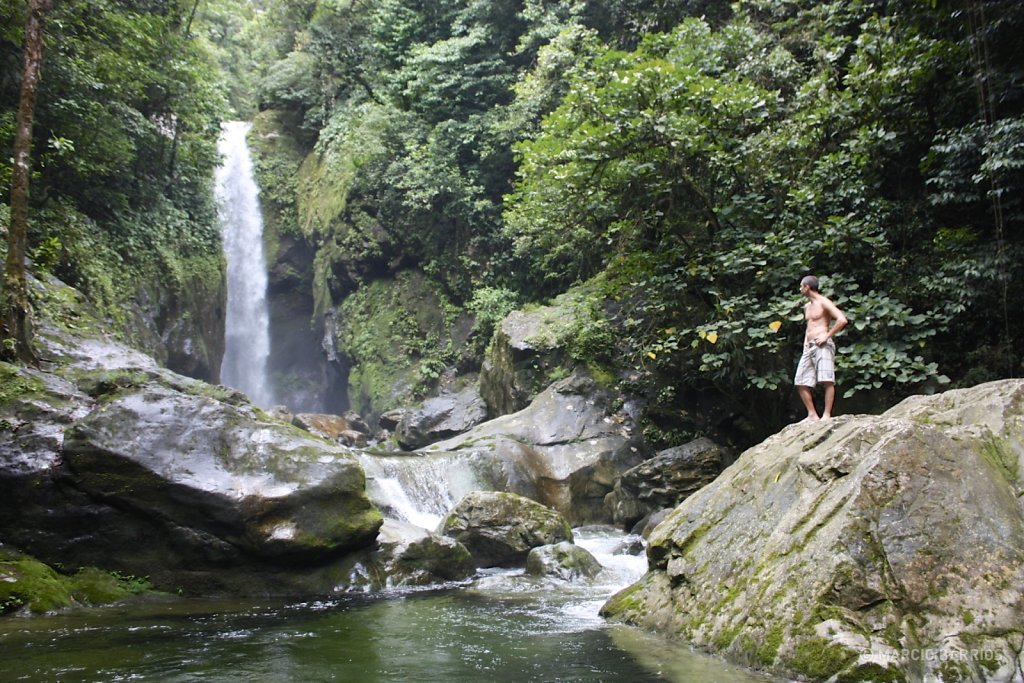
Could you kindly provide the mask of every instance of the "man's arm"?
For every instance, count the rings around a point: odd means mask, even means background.
[[[825,310],[832,319],[834,323],[829,330],[824,339],[820,340],[818,344],[823,344],[828,338],[832,337],[845,327],[848,322],[848,320],[844,313],[830,300],[825,298],[823,302]]]

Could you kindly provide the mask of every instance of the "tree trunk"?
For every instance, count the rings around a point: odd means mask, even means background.
[[[0,354],[9,357],[16,356],[26,362],[36,362],[32,341],[32,323],[25,264],[28,215],[28,200],[33,114],[43,55],[43,25],[46,14],[52,8],[52,0],[30,0],[25,32],[24,53],[24,67],[16,126],[10,207],[11,216],[7,255],[0,298],[3,343]]]

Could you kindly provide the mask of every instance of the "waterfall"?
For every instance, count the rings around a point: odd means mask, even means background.
[[[269,352],[269,317],[266,298],[267,277],[262,238],[263,226],[252,161],[246,142],[246,135],[251,127],[249,122],[224,122],[218,146],[223,161],[216,173],[216,196],[227,265],[227,302],[225,351],[221,371],[221,383],[243,391],[257,405],[266,408],[272,404],[272,397],[266,369]]]
[[[357,452],[356,456],[367,475],[367,496],[389,517],[434,531],[445,515],[465,495],[472,491],[491,488],[478,478],[473,460],[451,454],[435,454],[384,456]]]

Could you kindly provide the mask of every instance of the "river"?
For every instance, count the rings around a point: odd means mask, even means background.
[[[159,681],[163,682],[294,681],[422,682],[625,681],[671,681],[741,683],[771,680],[635,628],[604,622],[597,611],[610,592],[644,571],[643,557],[619,553],[623,536],[604,529],[576,530],[577,542],[590,550],[607,569],[594,581],[572,584],[525,576],[521,570],[485,570],[467,584],[427,590],[349,596],[328,600],[300,602],[195,600],[171,598],[130,606],[79,610],[55,616],[12,617],[0,620],[0,651],[3,655],[2,681]]]

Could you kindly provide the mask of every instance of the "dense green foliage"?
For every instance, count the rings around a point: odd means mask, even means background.
[[[600,312],[601,344],[588,344],[668,415],[708,388],[770,430],[783,418],[802,322],[797,283],[806,272],[822,275],[823,289],[852,319],[843,337],[839,381],[846,395],[866,394],[881,402],[949,380],[964,384],[1021,373],[1022,327],[1012,312],[1021,301],[1021,196],[1024,130],[1020,30],[1024,9],[1009,0],[861,2],[561,2],[469,0],[444,4],[395,0],[371,5],[338,1],[268,4],[287,35],[261,83],[261,106],[286,112],[293,136],[312,152],[301,173],[295,225],[320,247],[317,271],[322,311],[368,280],[405,267],[418,267],[445,286],[453,302],[481,306],[500,291],[513,301],[541,300],[601,274],[592,309]]]
[[[47,20],[43,71],[35,112],[31,196],[35,209],[29,236],[35,267],[53,272],[82,289],[115,317],[143,280],[171,290],[190,282],[193,269],[205,269],[219,258],[219,238],[212,195],[212,172],[217,163],[216,140],[225,103],[212,57],[193,33],[193,2],[171,0],[161,1],[102,0],[58,2]],[[14,0],[0,2],[0,23],[4,78],[0,83],[0,134],[0,185],[9,186],[9,156],[18,91],[25,4]]]
[[[587,325],[569,356],[613,371],[672,425],[694,396],[716,395],[718,404],[771,430],[784,418],[802,322],[797,281],[811,271],[852,322],[842,337],[839,382],[844,393],[882,402],[950,380],[961,385],[1020,373],[1023,329],[1013,312],[1021,303],[1021,187],[1024,182],[1024,49],[1018,39],[1024,8],[1012,0],[897,1],[721,0],[458,0],[446,4],[416,0],[262,0],[150,1],[59,2],[37,115],[35,200],[42,214],[32,238],[35,259],[102,300],[114,300],[124,272],[179,272],[182,255],[212,253],[216,240],[209,189],[218,119],[231,105],[240,117],[262,110],[258,132],[284,153],[259,159],[276,229],[317,248],[312,283],[319,317],[334,309],[365,284],[410,269],[425,273],[452,304],[477,313],[482,337],[511,305],[540,302],[586,281]],[[5,0],[0,11],[4,59],[3,102],[14,102],[21,3]],[[0,113],[0,145],[9,145],[12,112],[7,104]]]
[[[898,394],[929,380],[948,381],[943,371],[967,382],[1020,373],[1021,326],[1009,310],[1021,297],[1021,215],[1016,204],[1024,177],[1019,49],[1011,38],[1024,16],[1015,3],[983,3],[999,19],[967,29],[964,13],[914,3],[788,3],[790,14],[779,16],[780,3],[746,4],[720,31],[692,18],[669,33],[649,36],[632,52],[605,51],[574,72],[569,92],[535,138],[520,144],[520,182],[510,199],[505,228],[521,254],[532,254],[548,278],[565,284],[608,268],[615,286],[607,292],[628,301],[615,320],[628,332],[626,352],[657,367],[673,383],[716,386],[727,394],[752,396],[784,385],[801,325],[794,288],[802,273],[824,273],[828,290],[851,319],[838,380],[848,394],[885,387]],[[980,81],[997,93],[981,112],[974,96]],[[985,47],[989,61],[972,60],[972,51]]]

